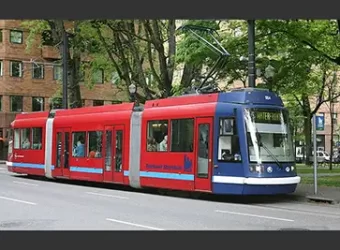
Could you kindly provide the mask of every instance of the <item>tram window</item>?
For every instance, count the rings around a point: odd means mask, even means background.
[[[282,134],[273,134],[273,145],[274,149],[276,147],[283,147],[283,145],[282,145],[285,139],[284,135]]]
[[[14,149],[19,149],[20,147],[20,130],[18,129],[14,129]]]
[[[85,144],[86,132],[73,132],[72,135],[73,154],[73,157],[78,157],[76,158],[85,157]]]
[[[30,139],[30,129],[28,128],[24,128],[26,129],[21,129],[21,136],[20,134],[21,140],[21,149],[30,149],[31,142]]]
[[[161,151],[165,152],[168,151],[167,148],[168,143],[167,139],[168,131],[168,120],[160,120],[156,121],[149,121],[148,123],[147,144],[147,151],[150,152]]]
[[[179,119],[175,120],[171,120],[171,144],[170,151],[173,152],[193,152],[193,148],[194,126],[194,119]]]
[[[39,150],[42,149],[42,128],[32,128],[32,145],[31,149]]]
[[[56,168],[60,168],[61,167],[61,163],[62,147],[62,133],[60,132],[58,132],[56,138],[57,138],[56,143],[56,148],[57,152],[56,159]]]
[[[241,153],[239,141],[239,137],[237,131],[236,122],[234,118],[222,118],[224,119],[220,119],[220,130],[218,143],[219,141],[218,148],[218,161],[233,162],[240,162],[241,160]]]
[[[111,171],[112,157],[112,131],[110,130],[106,130],[105,133],[106,139],[105,156],[105,165],[106,171]]]
[[[101,158],[102,156],[102,134],[104,134],[100,131],[90,131],[92,132],[88,132],[88,157],[91,158]]]
[[[115,168],[115,172],[121,172],[122,170],[122,165],[123,147],[123,131],[121,130],[117,130],[116,133],[116,155]]]

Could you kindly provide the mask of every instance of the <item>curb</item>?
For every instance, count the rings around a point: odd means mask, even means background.
[[[333,204],[337,204],[338,202],[334,199],[325,197],[317,196],[306,196],[306,198],[310,201],[315,202],[326,203]]]

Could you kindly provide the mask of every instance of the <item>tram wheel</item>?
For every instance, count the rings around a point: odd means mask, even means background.
[[[195,199],[199,199],[201,197],[201,193],[197,192],[191,192],[190,195],[191,198]]]
[[[158,189],[158,193],[161,195],[167,195],[168,191],[167,193],[167,190],[163,189]]]

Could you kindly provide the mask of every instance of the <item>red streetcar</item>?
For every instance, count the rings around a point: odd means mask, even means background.
[[[151,187],[153,188],[224,194],[273,194],[294,192],[300,180],[295,171],[294,152],[291,134],[289,130],[288,115],[280,97],[269,91],[254,89],[244,89],[236,91],[198,95],[190,95],[149,101],[143,106],[136,107],[131,103],[45,112],[18,114],[12,124],[13,138],[7,164],[9,171],[17,173],[54,178],[63,178],[130,185],[135,188]]]

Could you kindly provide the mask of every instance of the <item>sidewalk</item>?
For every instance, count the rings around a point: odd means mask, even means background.
[[[335,203],[340,203],[340,188],[338,187],[332,187],[318,186],[317,192],[316,196],[314,193],[314,185],[306,184],[299,184],[297,188],[295,193],[293,195],[297,198],[302,201],[308,201],[308,196],[315,196],[322,198],[329,199],[331,199],[335,201]]]

